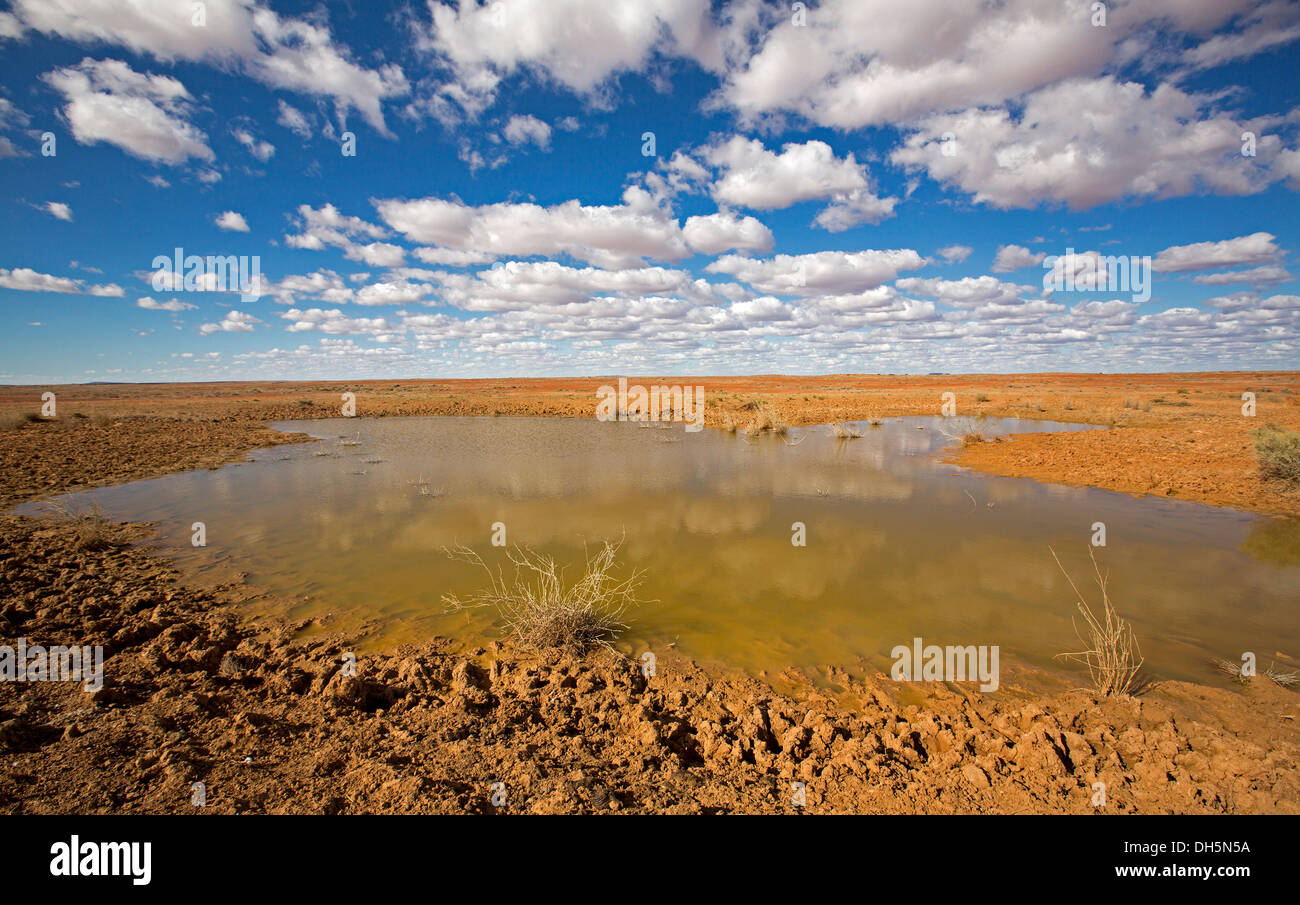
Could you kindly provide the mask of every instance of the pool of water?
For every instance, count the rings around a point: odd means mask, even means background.
[[[94,505],[113,519],[157,522],[160,547],[198,578],[238,571],[286,601],[273,615],[320,620],[329,630],[367,628],[363,651],[442,634],[471,641],[495,632],[488,610],[446,614],[442,594],[473,592],[485,583],[481,572],[444,554],[448,544],[469,544],[491,565],[505,560],[490,543],[494,523],[504,523],[507,539],[580,567],[585,545],[622,537],[622,561],[645,571],[644,604],[620,645],[630,653],[663,648],[756,671],[863,664],[888,670],[891,648],[919,636],[928,644],[999,645],[1002,660],[1067,672],[1052,655],[1075,648],[1073,592],[1051,556],[1053,548],[1085,593],[1095,592],[1088,557],[1095,522],[1106,524],[1106,546],[1094,548],[1118,610],[1133,622],[1152,677],[1217,681],[1211,659],[1256,651],[1262,668],[1278,653],[1300,657],[1300,574],[1294,529],[1233,510],[976,474],[939,461],[963,426],[937,417],[891,418],[854,440],[836,440],[825,426],[752,440],[711,430],[565,419],[443,417],[280,422],[277,429],[310,433],[320,442],[258,451],[239,464],[84,492],[63,499],[76,511]],[[988,418],[978,426],[985,435],[1086,429],[1078,425]],[[191,525],[205,522],[208,546],[191,547]],[[792,545],[795,522],[805,525],[806,546]]]

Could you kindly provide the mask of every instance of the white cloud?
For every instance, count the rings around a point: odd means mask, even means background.
[[[1023,296],[1033,292],[1034,287],[1018,285],[1001,281],[994,277],[993,276],[968,277],[957,280],[947,280],[935,278],[904,278],[895,281],[894,287],[901,292],[934,298],[949,306],[975,309],[985,306],[1010,306],[1023,302]]]
[[[1180,246],[1171,246],[1159,252],[1153,262],[1153,269],[1159,272],[1184,272],[1245,265],[1255,265],[1275,263],[1281,258],[1275,235],[1262,231],[1248,235],[1220,241],[1207,241]]]
[[[725,210],[710,215],[694,216],[687,219],[682,229],[683,237],[693,251],[708,255],[716,255],[728,250],[739,250],[766,253],[773,248],[774,238],[769,228],[754,217],[742,217]]]
[[[1253,292],[1245,292],[1227,296],[1209,299],[1204,304],[1228,312],[1234,312],[1246,310],[1293,310],[1300,311],[1300,296],[1285,294],[1264,298]]]
[[[1241,284],[1264,285],[1285,283],[1294,279],[1293,275],[1283,267],[1272,265],[1240,270],[1200,275],[1193,278],[1193,282],[1205,285],[1228,285]]]
[[[954,4],[945,0],[918,0],[901,5],[891,0],[826,0],[807,9],[806,27],[792,27],[786,10],[774,13],[774,24],[744,64],[732,67],[712,103],[738,111],[744,120],[791,112],[819,125],[848,130],[877,125],[905,123],[935,112],[999,104],[1064,79],[1096,75],[1114,61],[1150,55],[1176,33],[1205,33],[1255,4],[1256,0],[1219,0],[1207,3],[1187,3],[1182,0],[1111,1],[1105,28],[1092,27],[1090,4],[1081,0],[1030,0],[992,4]]]
[[[1005,273],[1028,267],[1035,267],[1041,264],[1046,257],[1045,253],[1035,253],[1023,246],[1009,244],[998,247],[992,268],[995,273]]]
[[[219,215],[215,220],[215,223],[221,230],[241,232],[249,232],[250,229],[243,215],[234,211],[228,210]]]
[[[761,260],[731,255],[720,258],[705,268],[710,273],[727,273],[763,292],[778,295],[810,296],[824,293],[833,294],[852,293],[875,288],[895,278],[900,271],[923,268],[925,261],[916,251],[909,249],[851,251],[830,251],[794,256],[784,254]]]
[[[532,143],[543,149],[550,147],[551,127],[546,123],[530,115],[515,115],[510,118],[503,131],[504,136],[511,144],[515,146]]]
[[[0,12],[0,38],[20,38],[24,30],[22,25],[18,18],[11,13],[7,12]]]
[[[123,288],[115,284],[87,284],[82,280],[56,276],[38,272],[29,268],[16,268],[11,270],[0,268],[0,288],[32,292],[51,292],[65,294],[82,294],[105,297],[120,297],[125,294]]]
[[[71,0],[13,0],[13,12],[27,28],[83,43],[113,43],[169,63],[178,60],[203,61],[236,68],[272,87],[332,98],[340,115],[354,108],[377,130],[386,131],[382,108],[383,100],[408,93],[409,87],[400,67],[390,64],[373,71],[353,62],[347,49],[336,45],[327,26],[309,20],[285,18],[255,0],[205,0],[206,22],[202,28],[192,25],[193,4],[171,0],[97,0],[93,4]]]
[[[654,267],[618,270],[605,270],[591,267],[572,268],[553,261],[530,262],[509,261],[471,275],[441,274],[438,296],[444,303],[468,310],[488,311],[531,310],[546,306],[561,306],[589,302],[596,296],[617,296],[627,298],[657,297],[684,294],[700,297],[711,296],[712,292],[705,281],[697,281],[686,271]]]
[[[259,161],[266,162],[275,154],[275,147],[270,142],[259,140],[247,129],[237,128],[231,132],[237,141],[248,149],[251,154]]]
[[[833,232],[842,231],[863,222],[876,223],[892,214],[897,198],[881,198],[874,194],[866,167],[850,155],[838,159],[829,145],[817,140],[784,145],[780,154],[765,149],[761,141],[734,136],[728,140],[698,149],[694,154],[718,172],[718,178],[712,183],[711,194],[717,202],[762,210],[782,209],[803,201],[828,200],[834,202],[818,215],[814,223]],[[685,161],[669,164],[670,169],[690,179],[693,174]]]
[[[73,219],[71,208],[65,203],[50,201],[40,207],[58,219],[71,222]]]
[[[388,199],[375,202],[382,221],[412,241],[453,250],[489,254],[495,257],[567,254],[600,267],[635,266],[645,258],[678,260],[690,254],[678,224],[640,188],[630,187],[625,192],[622,206],[586,206],[575,200],[548,207],[524,203],[499,203],[473,207],[452,199],[427,198],[412,200]]]
[[[153,310],[173,312],[179,312],[189,310],[193,310],[198,307],[191,303],[181,301],[174,298],[164,302],[159,302],[153,299],[146,297],[142,297],[137,300],[137,307],[148,310]]]
[[[1207,68],[1244,58],[1300,40],[1300,8],[1286,0],[1276,0],[1262,5],[1243,20],[1245,27],[1238,33],[1216,35],[1186,51],[1183,56],[1184,61],[1198,68]]]
[[[292,322],[285,328],[289,332],[315,331],[329,334],[364,335],[380,336],[394,334],[399,329],[383,318],[354,318],[346,316],[340,309],[323,310],[318,307],[305,310],[291,309],[282,313],[279,317]]]
[[[388,244],[367,242],[363,243],[357,240],[386,238],[390,234],[384,227],[370,223],[358,217],[344,215],[332,204],[328,203],[317,209],[303,203],[297,210],[297,224],[302,232],[285,236],[285,244],[290,248],[317,250],[333,247],[343,250],[346,256],[353,260],[375,260],[401,262],[401,249]]]
[[[720,27],[712,19],[709,0],[647,0],[632,4],[616,4],[586,0],[549,0],[545,3],[458,4],[429,4],[431,19],[421,45],[451,70],[455,77],[436,86],[417,106],[448,122],[463,117],[474,118],[494,102],[501,80],[521,71],[534,73],[543,80],[585,96],[594,96],[609,79],[621,72],[641,70],[656,51],[686,56],[716,71],[735,44],[735,35],[750,26],[757,16],[749,3],[733,5],[734,22]]]
[[[1001,108],[976,108],[926,117],[890,159],[912,170],[924,169],[933,179],[998,208],[1027,208],[1043,203],[1062,203],[1079,209],[1125,198],[1157,199],[1203,192],[1233,195],[1256,193],[1286,175],[1270,167],[1282,149],[1277,135],[1265,133],[1268,120],[1249,120],[1206,111],[1211,99],[1186,93],[1165,83],[1149,94],[1141,84],[1107,78],[1076,80],[1047,87],[1028,96],[1019,117]],[[1259,133],[1256,157],[1242,156],[1242,130]]]
[[[973,247],[962,245],[951,245],[937,250],[936,254],[948,264],[964,262],[974,251]]]
[[[364,286],[356,292],[355,298],[356,304],[367,305],[409,304],[424,301],[435,291],[435,287],[429,284],[415,283],[403,280],[382,281]]]
[[[218,323],[205,323],[200,326],[200,333],[207,335],[218,332],[253,332],[256,324],[260,324],[264,322],[247,313],[237,310],[232,310],[227,312],[223,319]]]
[[[282,100],[279,99],[277,109],[277,123],[289,130],[305,141],[311,138],[313,134],[313,127],[306,114]]]
[[[400,266],[405,261],[405,250],[398,246],[391,243],[374,242],[363,245],[353,245],[344,253],[348,259],[360,261],[371,266],[388,268]]]
[[[30,122],[29,117],[6,98],[0,96],[0,133],[14,129],[25,128]],[[0,160],[9,157],[25,156],[25,152],[13,144],[9,138],[0,134]]]
[[[146,160],[175,165],[192,157],[211,161],[215,156],[206,143],[206,136],[188,121],[191,97],[183,85],[172,77],[137,73],[124,62],[112,60],[95,61],[88,58],[76,66],[55,70],[43,76],[44,80],[63,95],[66,102],[63,113],[76,140],[81,144],[109,143]]]

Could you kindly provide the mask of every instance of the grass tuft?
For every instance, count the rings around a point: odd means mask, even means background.
[[[582,576],[573,584],[565,584],[562,571],[553,558],[520,546],[506,552],[515,572],[509,580],[500,568],[494,572],[475,551],[462,545],[447,549],[448,556],[480,566],[488,574],[490,585],[465,598],[445,594],[443,601],[451,612],[487,606],[495,608],[510,634],[522,645],[538,649],[561,649],[581,654],[597,647],[612,648],[612,641],[628,627],[624,617],[638,602],[635,594],[644,574],[638,569],[622,580],[613,576],[620,543],[605,541],[594,554],[588,553]]]
[[[64,503],[50,503],[50,507],[57,515],[77,521],[76,538],[74,545],[79,551],[92,552],[103,550],[118,546],[112,524],[102,514],[97,506],[92,506],[88,512],[77,513]]]
[[[1129,695],[1137,690],[1139,671],[1144,661],[1130,624],[1117,614],[1109,598],[1107,587],[1107,576],[1102,573],[1091,548],[1089,553],[1101,594],[1101,617],[1096,616],[1053,550],[1052,555],[1076,595],[1078,610],[1084,621],[1084,630],[1075,622],[1076,634],[1086,647],[1082,651],[1058,654],[1059,658],[1086,664],[1096,690],[1104,697]]]

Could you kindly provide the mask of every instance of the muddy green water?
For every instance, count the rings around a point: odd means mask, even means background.
[[[443,554],[445,545],[471,544],[492,564],[502,557],[490,544],[493,522],[505,523],[508,543],[526,545],[579,567],[585,543],[624,536],[623,561],[646,572],[642,606],[621,645],[628,653],[667,649],[756,671],[864,664],[888,670],[890,649],[919,635],[927,644],[1000,645],[1002,660],[1072,673],[1052,655],[1075,648],[1072,593],[1048,551],[1054,548],[1086,594],[1095,591],[1087,565],[1094,522],[1106,523],[1107,545],[1094,551],[1109,574],[1112,599],[1135,627],[1152,677],[1221,682],[1210,661],[1256,651],[1262,668],[1278,653],[1300,658],[1300,539],[1294,524],[1224,509],[980,475],[940,462],[935,454],[952,442],[941,418],[893,418],[856,440],[836,441],[825,427],[797,429],[785,440],[587,420],[495,418],[356,419],[279,423],[276,428],[320,436],[316,443],[258,451],[243,463],[77,494],[65,500],[77,510],[94,505],[113,519],[157,522],[161,547],[199,578],[246,572],[249,581],[292,601],[274,615],[320,620],[312,630],[368,628],[363,651],[440,634],[470,640],[495,633],[489,612],[445,614],[443,592],[469,593],[484,584],[482,573]],[[1080,427],[1042,422],[989,419],[980,426],[987,435]],[[189,545],[194,521],[206,523],[207,548]],[[806,525],[806,547],[791,544],[794,522]]]

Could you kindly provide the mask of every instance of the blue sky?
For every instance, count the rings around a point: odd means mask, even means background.
[[[0,7],[0,382],[548,375],[1201,370],[1297,368],[1300,297],[1289,267],[1297,252],[1300,5],[1272,0],[1153,0],[1105,5],[1055,0],[960,5],[839,0],[803,5],[695,0],[307,4],[253,0],[13,0]],[[248,294],[157,280],[153,261],[181,247],[186,255],[243,257],[262,277]],[[1150,261],[1149,284],[1045,289],[1044,275],[1094,266],[1091,254]]]

